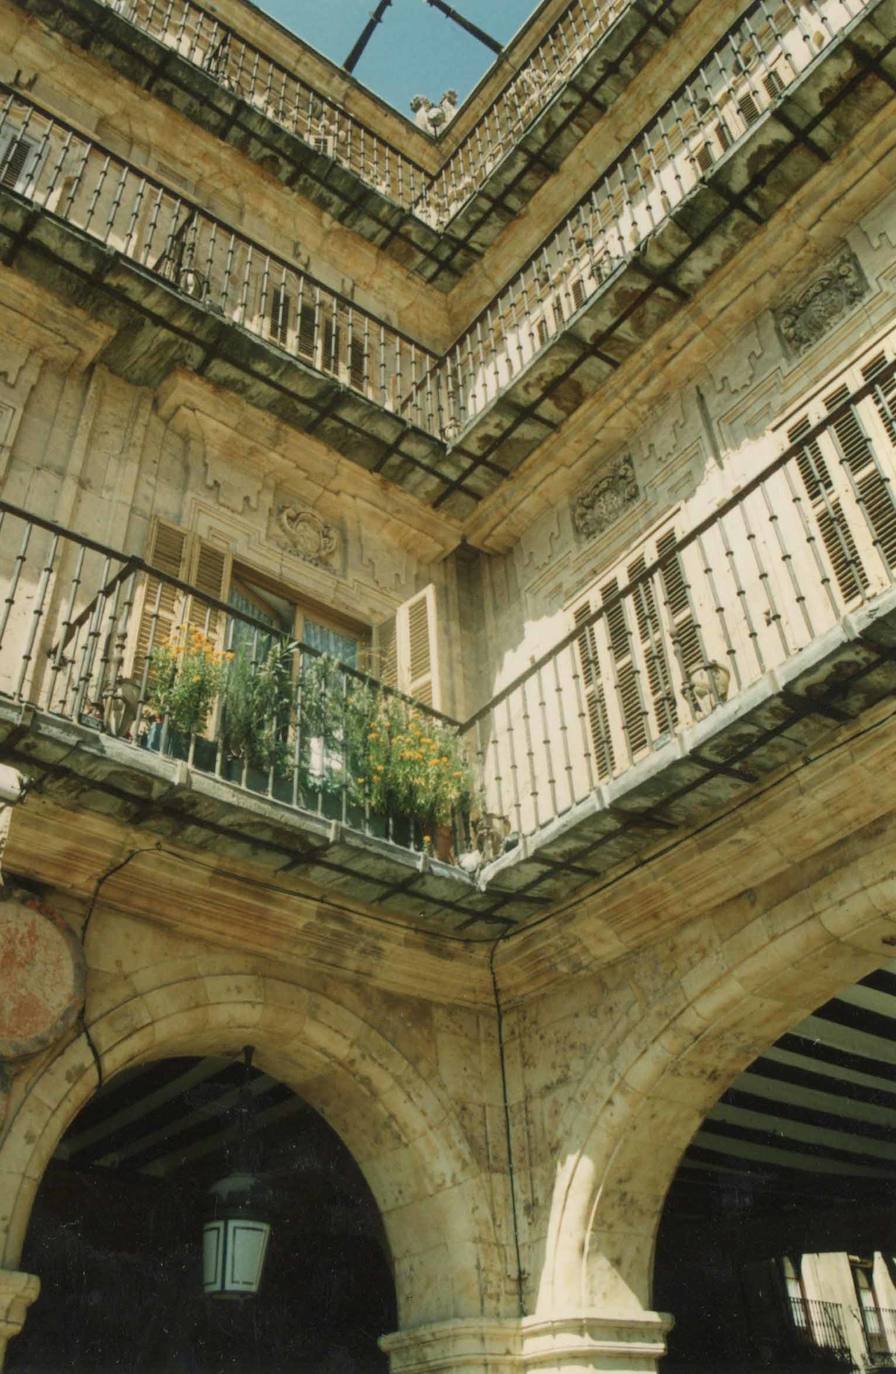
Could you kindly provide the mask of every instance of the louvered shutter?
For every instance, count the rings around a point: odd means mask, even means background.
[[[889,483],[879,470],[872,446],[864,430],[858,408],[852,405],[846,412],[833,422],[833,429],[840,455],[854,481],[854,496],[861,508],[867,530],[860,533],[871,533],[878,553],[885,567],[889,569],[896,566],[896,513]],[[828,412],[835,410],[848,398],[849,390],[845,385],[824,399]]]
[[[4,142],[0,142],[0,185],[10,189],[19,189],[33,168],[39,146],[36,140],[23,136],[12,135]]]
[[[634,639],[630,623],[630,603],[624,598],[618,598],[619,582],[614,577],[600,588],[601,605],[606,606],[605,621],[612,660],[616,702],[621,715],[621,726],[631,758],[641,752],[647,745],[646,713],[640,680],[640,668],[634,652]]]
[[[375,634],[375,670],[378,677],[385,685],[398,688],[398,670],[397,625],[396,619],[394,615],[377,627]]]
[[[132,672],[134,676],[142,676],[147,655],[153,649],[168,643],[181,620],[183,601],[181,593],[169,583],[151,575],[146,576],[140,605]],[[188,567],[189,537],[186,532],[173,525],[157,519],[151,532],[146,561],[163,573],[171,577],[184,578]]]
[[[584,704],[596,774],[601,781],[657,743],[680,724],[682,702],[688,702],[690,677],[695,670],[706,666],[706,656],[675,531],[670,530],[644,546],[644,552],[601,585],[597,601],[583,603],[574,612],[574,624],[581,627],[576,641],[584,692]],[[602,605],[604,614],[591,621],[594,610]],[[656,561],[657,570],[645,578],[645,571]]]
[[[677,547],[677,535],[671,530],[657,539],[656,554],[660,562],[659,577],[664,596],[664,610],[674,656],[678,663],[683,681],[687,682],[691,673],[705,664],[705,650],[698,627],[682,556]]]
[[[868,580],[839,496],[834,491],[834,484],[829,465],[816,438],[802,444],[797,455],[797,465],[804,488],[839,590],[846,604],[861,595],[867,585]],[[811,429],[810,420],[804,416],[787,431],[790,444],[801,442]]]
[[[637,651],[643,665],[641,689],[647,713],[653,713],[656,734],[665,734],[678,722],[669,664],[668,641],[664,641],[664,629],[658,612],[657,601],[652,581],[642,577],[646,567],[646,559],[642,556],[628,566],[628,576],[633,585],[631,599],[639,641]]]
[[[270,328],[272,340],[284,346],[288,341],[291,324],[293,304],[291,295],[285,287],[275,286],[271,290],[270,311]]]
[[[220,601],[225,599],[229,587],[230,557],[228,553],[201,539],[194,537],[188,579],[202,596],[190,596],[186,619],[191,628],[199,629],[213,640],[219,639],[223,630],[223,614],[203,600],[202,595]]]
[[[752,92],[748,91],[741,96],[737,98],[737,105],[747,125],[750,126],[758,120],[761,112],[754,96]]]
[[[185,623],[217,640],[223,630],[221,613],[213,609],[198,596],[189,596],[162,579],[147,574],[139,602],[138,617],[131,672],[133,676],[141,677],[147,655],[151,649],[166,644]],[[157,519],[151,532],[146,561],[162,573],[191,583],[202,593],[220,600],[225,599],[230,575],[230,555],[172,524]]]
[[[298,343],[300,355],[314,359],[317,329],[316,322],[316,306],[309,301],[302,304],[299,319],[299,332]]]
[[[400,664],[403,657],[407,685],[405,689],[411,696],[438,709],[440,704],[436,670],[437,654],[435,607],[435,587],[431,584],[405,604],[398,614]]]
[[[435,586],[430,584],[398,608],[394,617],[378,627],[376,635],[377,669],[380,680],[438,710],[441,704],[439,677]]]
[[[594,625],[588,622],[592,613],[590,603],[583,603],[574,613],[575,624],[582,627],[577,639],[577,646],[584,690],[584,702],[595,774],[599,781],[613,775],[615,760]]]
[[[877,413],[891,443],[896,447],[896,373],[891,373],[888,378],[875,386],[872,396]],[[863,368],[863,379],[867,382],[873,381],[886,366],[887,361],[884,354],[879,354]]]

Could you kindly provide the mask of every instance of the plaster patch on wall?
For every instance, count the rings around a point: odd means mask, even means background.
[[[409,559],[405,552],[391,545],[385,545],[370,534],[364,522],[357,526],[358,562],[361,576],[380,591],[392,596],[400,594],[408,587],[410,574]]]
[[[859,227],[873,250],[879,250],[886,246],[896,249],[896,208],[893,197],[887,197],[881,204],[877,206],[859,222]]]
[[[235,471],[232,463],[221,459],[215,455],[205,453],[205,475],[206,485],[217,490],[218,499],[225,508],[239,515],[247,508],[257,510],[262,484],[261,480],[244,471]],[[198,440],[192,439],[190,443],[192,460],[194,446]]]
[[[758,365],[763,357],[764,351],[757,320],[746,326],[723,352],[717,364],[709,369],[716,394],[726,391],[734,397],[753,384],[756,378]]]
[[[533,578],[555,563],[567,541],[563,539],[562,519],[560,510],[555,507],[543,516],[525,532],[520,541],[520,559],[524,578]]]

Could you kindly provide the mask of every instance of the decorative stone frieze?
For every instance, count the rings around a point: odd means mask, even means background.
[[[868,293],[868,284],[857,258],[849,248],[843,248],[840,253],[785,303],[773,311],[776,326],[785,348],[793,357],[802,354],[827,333]]]
[[[63,918],[24,893],[15,893],[0,903],[0,1058],[13,1061],[30,1056],[56,1043],[75,1020],[83,1005],[85,992],[85,960],[80,941]]]
[[[293,505],[276,507],[274,520],[276,533],[289,550],[304,560],[317,566],[332,568],[336,563],[340,543],[338,531],[331,525],[327,523],[314,511]]]
[[[581,490],[574,500],[572,510],[573,524],[578,535],[587,539],[593,538],[606,530],[631,506],[639,499],[640,491],[631,456],[627,455],[615,463],[612,468]]]

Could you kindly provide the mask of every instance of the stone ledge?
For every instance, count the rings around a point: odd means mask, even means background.
[[[665,1352],[665,1338],[673,1323],[673,1317],[663,1313],[643,1312],[638,1315],[615,1317],[595,1313],[549,1318],[535,1316],[518,1319],[459,1319],[398,1332],[382,1337],[379,1345],[390,1357],[391,1374],[429,1374],[433,1371],[449,1371],[453,1374],[517,1374],[536,1369],[544,1374],[573,1367],[580,1370],[627,1370],[631,1374],[649,1374]]]

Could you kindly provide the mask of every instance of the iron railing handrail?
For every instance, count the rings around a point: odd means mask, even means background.
[[[275,250],[234,227],[218,215],[173,189],[158,178],[140,168],[132,160],[114,152],[106,145],[81,131],[65,119],[57,115],[28,95],[27,100],[12,86],[0,79],[0,92],[6,96],[8,101],[15,100],[34,109],[40,117],[59,127],[121,166],[133,170],[141,179],[156,190],[173,198],[191,215],[195,215],[247,244],[279,266],[282,270],[303,278],[322,294],[335,300],[342,308],[368,320],[418,351],[427,358],[436,360],[439,356],[401,328],[390,324],[359,305],[343,292],[327,284],[310,272],[289,261]],[[63,217],[52,211],[43,210],[61,222],[66,222]]]
[[[492,695],[484,705],[462,720],[432,708],[396,688],[386,687],[389,692],[417,705],[426,713],[466,733],[535,676],[617,606],[631,598],[638,588],[646,585],[675,558],[745,500],[823,434],[829,431],[860,402],[896,374],[896,357],[826,413],[823,418],[801,432],[800,437],[785,446],[779,454],[679,537],[661,557],[649,561],[638,575],[628,580],[518,675]],[[197,588],[194,584],[162,571],[136,554],[132,556],[1,498],[0,514],[7,514],[87,548],[107,558],[127,563],[129,571],[152,575],[188,595],[195,596],[212,609],[240,621],[269,636],[271,625]],[[373,676],[344,663],[344,670],[367,685],[386,686]],[[322,651],[307,645],[299,646],[313,656],[321,656]]]
[[[192,583],[164,571],[137,555],[129,555],[51,520],[32,514],[24,508],[0,498],[0,516],[9,515],[65,540],[123,564],[107,586],[97,591],[94,601],[105,594],[114,582],[135,573],[142,573],[157,579],[185,594],[201,601],[203,606],[244,624],[267,637],[274,633],[270,624],[198,588]],[[340,661],[339,669],[364,685],[379,689],[416,707],[425,714],[450,726],[461,728],[461,722],[367,673]],[[300,641],[295,641],[297,650],[317,658],[326,657],[326,651]],[[73,631],[88,618],[91,612],[92,603],[66,628]],[[54,652],[55,645],[47,650],[48,656]]]
[[[556,656],[579,639],[581,635],[634,593],[636,589],[647,584],[678,554],[691,545],[712,528],[724,515],[737,508],[744,500],[818,437],[829,430],[858,403],[896,373],[895,358],[812,426],[807,429],[762,470],[747,481],[678,539],[662,556],[653,560],[635,577],[630,579],[564,636],[553,644],[552,648],[533,662],[463,723],[463,730],[471,728],[551,662]]]
[[[704,136],[711,122],[721,120],[720,101],[730,98],[738,80],[749,77],[750,66],[741,55],[744,37],[759,45],[752,25],[757,16],[767,17],[769,0],[754,0],[666,103],[601,175],[561,222],[442,354],[434,351],[296,265],[151,176],[5,84],[9,105],[31,111],[85,146],[84,166],[91,149],[171,203],[195,220],[197,234],[229,236],[249,257],[244,269],[244,292],[261,284],[263,311],[269,281],[295,278],[300,292],[325,303],[332,322],[340,311],[348,313],[350,349],[344,339],[323,357],[310,360],[302,346],[299,321],[281,344],[324,375],[348,375],[346,386],[369,397],[371,403],[445,442],[464,429],[531,364],[546,340],[561,333],[580,309],[599,294],[607,281],[669,217],[675,203],[703,182],[709,170],[693,166],[690,189],[678,185],[673,198],[660,180],[647,197],[641,172],[630,185],[621,172],[640,141],[655,140],[660,159],[655,167],[681,180],[677,160],[680,154],[693,163],[692,142]],[[849,17],[835,32],[823,8],[828,0],[805,0],[787,33],[810,45],[802,26],[817,12],[832,31],[804,65],[791,64],[793,74],[783,88],[801,78],[851,26],[877,5],[881,0],[841,0]],[[685,131],[686,115],[694,110],[693,91],[722,50],[729,52],[722,85],[696,128]],[[245,296],[238,301],[228,278],[224,282],[224,304],[244,328],[265,339],[270,331],[256,319],[246,324]],[[682,91],[689,91],[689,109],[678,116],[682,141],[673,153],[662,112],[673,108]],[[136,250],[118,252],[171,284],[164,255],[151,267]],[[572,225],[584,229],[583,208],[589,205],[589,234],[597,222],[600,253],[592,254],[593,238],[577,239]],[[576,272],[581,274],[582,299],[571,311],[562,293]],[[349,354],[360,339],[360,383],[356,380]],[[617,207],[610,180],[615,175],[625,194]],[[388,371],[387,343],[399,353],[398,366]],[[85,230],[104,244],[111,238],[111,227],[104,234],[93,228]],[[768,66],[773,45],[753,55]],[[545,325],[546,339],[535,343],[535,330]],[[36,173],[31,173],[32,200],[37,199]],[[66,214],[44,211],[58,221],[66,222]],[[187,269],[195,278],[203,276],[190,262]],[[262,269],[252,257],[253,253],[269,265]],[[750,122],[731,148],[754,126]],[[140,250],[148,256],[151,247],[147,241]],[[658,219],[652,200],[663,207]],[[755,116],[758,121],[767,115],[768,107]],[[632,231],[623,231],[629,215]],[[401,361],[401,349],[411,353]]]
[[[582,227],[582,215],[598,217],[600,234],[606,236],[611,227],[617,230],[622,218],[614,208],[612,225],[604,224],[595,196],[603,189],[611,202],[616,194],[609,191],[611,178],[616,174],[628,205],[633,205],[644,188],[642,183],[632,185],[621,173],[640,145],[647,144],[658,131],[657,147],[669,142],[669,132],[662,121],[721,54],[734,48],[737,32],[752,33],[750,25],[757,16],[767,17],[770,0],[757,0],[738,17],[661,106],[530,253],[525,261],[452,341],[439,361],[439,366],[466,347],[469,354],[478,354],[477,369],[481,371],[487,367],[476,332],[486,322],[486,340],[496,338],[493,314],[503,338],[505,303],[512,317],[518,298],[507,300],[508,294],[522,286],[525,314],[531,324],[540,318],[545,302],[551,300],[551,291],[536,294],[535,305],[528,303],[527,273],[546,271],[551,275],[549,253],[565,234],[567,243],[562,255],[571,259],[573,267],[590,265],[587,252],[577,257],[571,247],[575,231]],[[689,193],[683,191],[673,200],[664,188],[661,198],[664,202],[663,212],[646,231],[638,230],[637,241],[622,252],[613,254],[613,267],[586,296],[582,306],[597,296],[607,280],[669,219],[673,208]],[[684,148],[700,139],[710,122],[722,119],[718,101],[712,101],[700,121],[682,140]],[[786,82],[771,104],[827,56],[832,39],[828,38],[808,63]],[[838,40],[882,0],[854,0],[859,8],[837,32]],[[749,65],[735,52],[726,95],[738,80],[749,78]],[[723,156],[727,156],[768,114],[769,105],[730,142]],[[577,306],[553,329],[545,316],[550,338],[560,334],[581,307]],[[461,431],[484,409],[487,402],[472,407],[472,415],[461,418]],[[675,161],[671,155],[654,160],[658,172]],[[695,177],[692,190],[703,183],[708,171],[701,171]],[[519,368],[510,367],[510,377],[519,376],[535,355]],[[499,385],[493,395],[501,395],[508,381]],[[760,50],[754,56],[767,59],[768,54]],[[799,30],[799,20],[794,18],[793,29]]]
[[[440,228],[448,224],[456,211],[447,212],[448,189],[443,184],[460,170],[460,180],[478,175],[483,183],[490,170],[524,135],[562,85],[571,80],[611,25],[638,0],[570,0],[523,62],[510,70],[504,84],[433,173],[400,149],[395,141],[377,132],[355,114],[350,113],[308,81],[195,0],[180,0],[183,11],[199,16],[199,26],[206,22],[211,32],[210,50],[203,62],[189,52],[184,53],[178,46],[187,24],[183,20],[176,32],[171,30],[170,4],[161,27],[154,26],[150,17],[142,21],[138,5],[101,1],[123,20],[177,52],[199,70],[223,86],[229,85],[220,73],[208,69],[212,54],[224,48],[225,62],[230,58],[229,45],[234,41],[257,62],[261,58],[278,77],[282,88],[289,80],[328,111],[331,119],[357,131],[356,139],[362,146],[368,138],[383,148],[398,168],[407,167],[419,178],[421,189],[389,196],[419,218],[427,218],[421,212],[431,201],[446,200],[436,217]],[[495,156],[489,122],[499,119],[498,111],[511,99],[510,91],[540,65],[554,68],[552,75],[561,79],[546,81],[533,104],[527,119],[518,112],[501,136],[511,135],[511,145]],[[555,57],[545,64],[545,57],[575,9],[583,11],[581,21],[592,40],[569,70]],[[246,102],[262,108],[273,123],[298,133],[289,122],[269,109],[274,100],[256,101],[254,88]],[[365,184],[375,184],[351,159],[334,152],[334,160],[357,172]],[[592,10],[599,5],[601,24],[598,28],[584,11],[587,2]],[[435,145],[448,136],[448,127],[434,136],[422,131]],[[671,0],[662,0],[658,11],[661,15]],[[405,122],[412,123],[401,111],[395,111]],[[469,149],[478,144],[472,158]]]

